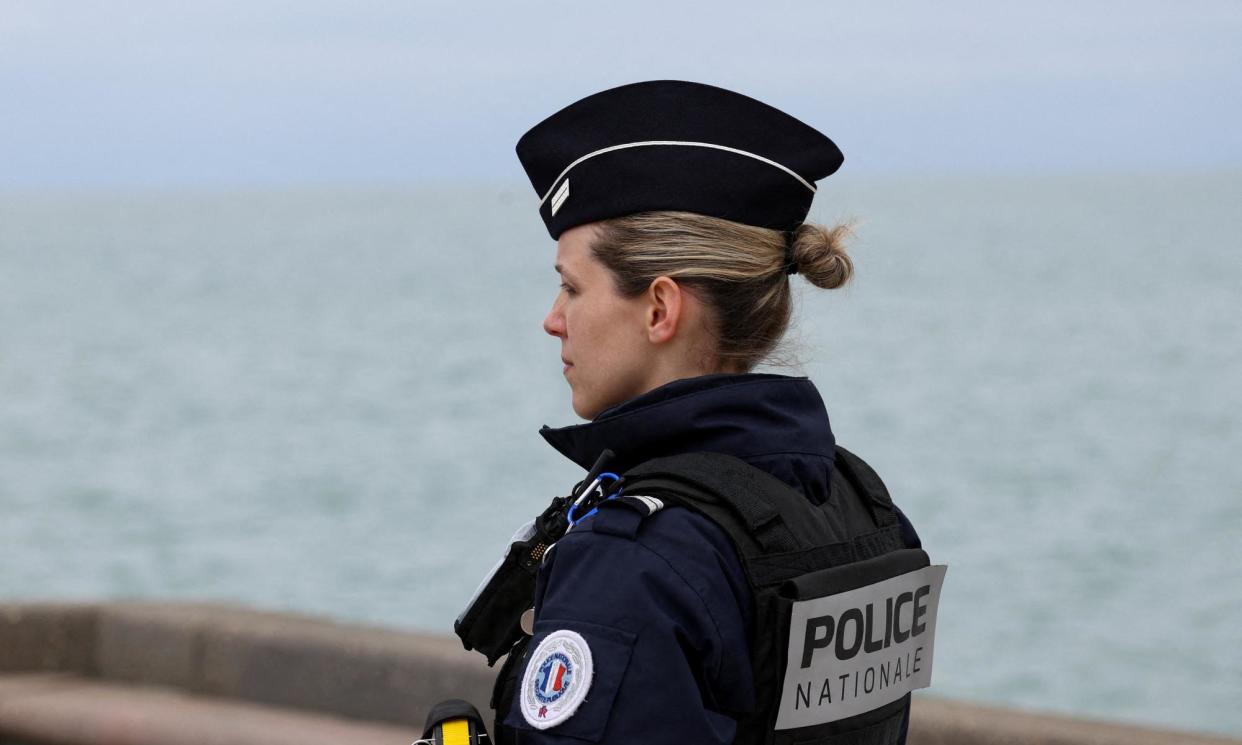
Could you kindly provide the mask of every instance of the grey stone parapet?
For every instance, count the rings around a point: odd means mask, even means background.
[[[237,743],[300,742],[328,729],[349,742],[406,745],[418,736],[428,708],[443,698],[462,697],[487,707],[492,673],[479,657],[447,637],[341,623],[294,614],[264,612],[216,604],[141,602],[90,604],[33,603],[0,605],[0,743],[7,736],[38,743]],[[136,739],[94,739],[89,732],[119,730]],[[204,726],[208,721],[226,729],[227,738]],[[105,708],[92,703],[104,699],[113,705]]]
[[[333,745],[407,745],[418,737],[427,710],[443,698],[466,698],[487,715],[493,672],[478,654],[465,652],[453,637],[334,622],[306,616],[203,603],[117,602],[113,603],[0,603],[0,743],[43,743],[47,745]],[[1236,744],[1237,740],[916,697],[911,726],[911,745],[995,743],[1065,745]]]

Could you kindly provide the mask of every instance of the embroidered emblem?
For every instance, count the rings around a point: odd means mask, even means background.
[[[565,629],[553,632],[543,639],[532,654],[523,677],[520,693],[523,718],[536,729],[546,729],[561,723],[571,717],[585,698],[591,683],[593,672],[591,653],[586,641],[579,633]]]

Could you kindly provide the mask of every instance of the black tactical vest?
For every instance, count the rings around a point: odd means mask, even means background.
[[[728,712],[738,720],[738,745],[888,745],[901,739],[910,700],[908,693],[875,708],[831,721],[778,728],[778,712],[793,711],[805,716],[828,698],[829,707],[859,690],[879,686],[878,675],[911,675],[911,659],[887,661],[869,677],[808,679],[805,685],[787,672],[789,665],[806,667],[818,655],[851,656],[888,647],[894,635],[910,637],[920,620],[918,599],[908,592],[879,604],[841,614],[814,616],[793,632],[800,659],[789,659],[792,609],[797,604],[814,607],[814,600],[867,587],[929,566],[925,552],[904,547],[893,502],[881,480],[865,462],[838,445],[828,501],[815,506],[800,493],[769,474],[732,456],[712,453],[695,453],[648,460],[623,474],[623,500],[651,511],[650,496],[667,505],[695,510],[715,522],[732,540],[753,596],[753,620],[750,650],[757,704],[752,712]],[[508,739],[500,724],[511,703],[528,637],[516,635],[517,618],[498,624],[486,623],[479,607],[490,608],[491,619],[502,604],[511,617],[518,606],[529,607],[533,593],[533,574],[549,539],[559,538],[565,530],[552,512],[565,507],[565,498],[560,498],[536,522],[539,536],[514,543],[502,566],[512,567],[508,578],[494,577],[456,626],[468,648],[480,648],[493,662],[506,644],[510,655],[498,676],[491,703],[497,714],[494,742],[505,743]],[[486,626],[505,628],[504,639],[486,639],[469,631]],[[928,675],[938,584],[931,602],[926,665]],[[526,593],[524,604],[514,602],[515,594]],[[912,615],[902,616],[903,603]],[[901,618],[911,618],[902,629]]]

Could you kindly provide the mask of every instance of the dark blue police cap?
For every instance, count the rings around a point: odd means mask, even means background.
[[[842,152],[828,137],[792,116],[752,98],[719,87],[686,81],[660,80],[628,84],[590,95],[556,112],[526,132],[517,143],[516,152],[540,200],[540,214],[554,240],[570,226],[654,209],[688,211],[770,229],[791,230],[803,222],[810,208],[818,180],[835,172],[843,162]]]

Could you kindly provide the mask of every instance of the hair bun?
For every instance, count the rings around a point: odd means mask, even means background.
[[[826,289],[833,289],[842,286],[851,278],[853,271],[852,261],[845,250],[845,244],[852,235],[851,227],[843,223],[830,228],[815,223],[804,223],[798,227],[794,233],[792,256],[798,272],[814,285]]]

